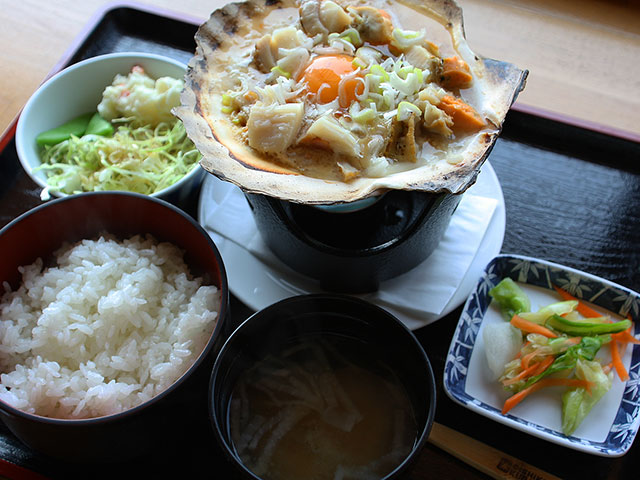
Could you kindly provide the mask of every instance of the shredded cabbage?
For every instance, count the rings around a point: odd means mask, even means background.
[[[68,140],[44,149],[41,156],[43,164],[36,169],[45,171],[50,189],[70,194],[88,191],[122,190],[146,194],[153,194],[174,184],[192,170],[199,162],[201,155],[187,136],[182,122],[178,120],[173,123],[162,122],[155,127],[148,125],[138,125],[129,118],[121,118],[113,121],[119,125],[113,137],[104,137],[96,135],[73,136]]]

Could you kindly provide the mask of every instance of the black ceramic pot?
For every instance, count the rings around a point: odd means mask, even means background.
[[[209,236],[200,225],[184,212],[165,201],[138,194],[119,192],[95,192],[63,197],[34,208],[0,230],[0,249],[8,253],[0,264],[0,281],[10,282],[15,290],[20,282],[19,266],[32,264],[39,256],[46,260],[65,242],[72,242],[95,237],[104,231],[123,238],[138,234],[152,234],[157,240],[171,242],[185,251],[185,260],[194,275],[204,277],[206,283],[216,285],[221,294],[218,322],[205,347],[192,366],[168,389],[145,403],[121,413],[98,418],[84,419],[52,419],[26,413],[0,401],[0,418],[16,437],[29,447],[44,455],[69,462],[120,461],[151,451],[158,453],[169,447],[174,450],[176,440],[193,434],[188,430],[207,416],[206,398],[210,374],[213,362],[226,334],[229,297],[226,275],[221,256]]]
[[[316,336],[333,335],[352,340],[365,346],[375,353],[376,360],[384,363],[399,381],[408,395],[415,419],[416,435],[413,447],[408,455],[384,480],[398,479],[410,468],[425,444],[433,423],[436,405],[435,379],[428,356],[412,332],[395,317],[380,307],[354,297],[337,294],[313,294],[288,298],[257,312],[240,325],[224,344],[216,360],[211,376],[209,406],[215,435],[231,463],[235,465],[243,478],[250,480],[259,479],[239,458],[232,443],[230,429],[230,402],[235,385],[242,374],[266,356],[285,350],[299,339]]]
[[[373,204],[357,211],[336,213],[312,206],[287,202],[263,195],[253,194],[246,195],[262,238],[277,257],[294,270],[318,281],[323,289],[336,292],[361,293],[376,290],[381,282],[407,272],[422,262],[434,251],[441,239],[460,200],[461,195],[398,191],[389,191]]]

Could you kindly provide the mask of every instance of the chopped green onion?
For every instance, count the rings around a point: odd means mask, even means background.
[[[401,49],[405,49],[411,46],[420,44],[423,40],[425,36],[425,31],[423,30],[418,31],[402,30],[398,28],[394,28],[392,34],[392,44],[400,48]]]
[[[275,66],[271,68],[271,72],[277,74],[275,75],[283,76],[288,79],[291,77],[291,74],[288,72],[284,70],[279,66],[275,65],[277,66]]]
[[[423,72],[422,70],[418,68],[414,68],[413,71],[417,78],[419,83],[422,84],[424,80]]]
[[[380,85],[382,80],[380,76],[374,74],[368,73],[369,74],[365,74],[365,81],[368,82],[370,92],[379,93],[381,93]]]
[[[375,75],[381,77],[382,82],[383,81],[388,81],[389,79],[389,75],[384,68],[379,65],[371,65],[370,70],[370,74]]]
[[[364,60],[358,57],[354,57],[353,61],[352,59],[352,64],[354,67],[363,69],[367,67],[367,65],[364,61]]]
[[[231,106],[233,102],[233,98],[231,95],[227,94],[223,94],[222,97],[222,105],[227,106]]]
[[[422,112],[417,106],[409,102],[405,101],[401,101],[398,106],[397,117],[398,121],[404,121],[410,118],[412,113],[420,116]]]
[[[363,43],[360,36],[359,32],[353,28],[349,28],[340,34],[341,38],[343,38],[348,41],[353,45],[357,47],[362,45]]]
[[[363,124],[371,121],[376,118],[376,112],[371,108],[365,108],[357,113],[352,115],[352,117],[355,122]]]

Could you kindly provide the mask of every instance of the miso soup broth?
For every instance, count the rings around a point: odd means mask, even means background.
[[[311,336],[282,349],[279,353],[267,356],[242,374],[232,392],[229,413],[230,432],[234,449],[246,467],[259,477],[269,480],[319,480],[380,479],[395,469],[410,453],[416,441],[417,427],[409,397],[389,367],[381,362],[373,349],[357,341],[336,336]]]

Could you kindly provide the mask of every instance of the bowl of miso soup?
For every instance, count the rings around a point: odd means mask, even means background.
[[[288,298],[257,312],[242,323],[230,336],[217,357],[211,376],[209,405],[214,432],[229,459],[246,479],[276,480],[369,478],[374,479],[394,479],[407,472],[423,447],[431,430],[436,406],[435,380],[427,354],[409,329],[384,309],[358,298],[334,294],[312,294]]]

